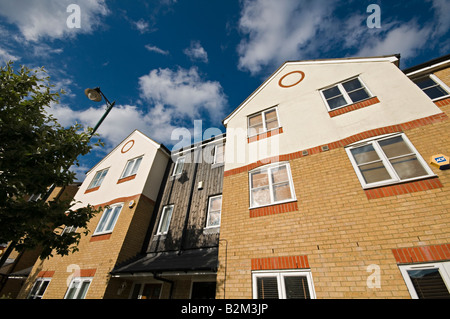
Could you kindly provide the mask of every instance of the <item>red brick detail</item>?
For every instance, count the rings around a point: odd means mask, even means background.
[[[96,271],[96,269],[80,269],[79,277],[93,277],[95,275]]]
[[[379,99],[377,97],[373,97],[363,101],[352,104],[335,110],[330,111],[329,114],[330,117],[334,117],[343,114],[359,109],[375,104],[380,103]]]
[[[276,135],[283,133],[283,128],[279,128],[271,130],[267,132],[266,132],[250,137],[248,137],[248,143],[249,143],[263,139]]]
[[[291,202],[289,203],[277,204],[269,206],[262,207],[250,209],[250,218],[257,217],[265,216],[283,213],[294,211],[298,211],[298,207],[297,202]]]
[[[328,146],[328,150],[336,149],[369,138],[387,134],[396,133],[444,121],[449,119],[445,113],[440,113],[431,116],[403,123],[370,130],[353,135],[346,138],[323,145],[312,148],[288,154],[285,154],[264,159],[254,163],[230,170],[224,172],[224,177],[246,172],[255,168],[272,163],[291,160],[323,152],[322,146]],[[308,155],[303,155],[304,151],[308,151]]]
[[[398,184],[386,186],[370,189],[365,190],[366,195],[368,199],[375,199],[379,198],[399,195],[416,192],[434,189],[443,187],[443,185],[438,178],[430,178],[432,179],[427,179]]]
[[[99,235],[93,235],[90,240],[90,242],[94,242],[98,241],[109,240],[111,236],[111,233],[107,234]]]
[[[86,190],[85,193],[85,194],[90,193],[96,191],[101,187],[99,186],[92,188]]]
[[[440,107],[447,105],[449,105],[450,103],[450,97],[437,101],[433,102],[436,103],[434,104]]]
[[[251,265],[252,271],[263,270],[271,270],[294,269],[306,269],[310,268],[307,256],[305,255],[303,256],[289,256],[277,257],[261,258],[251,259]]]
[[[41,271],[39,272],[37,277],[44,278],[44,277],[46,278],[50,278],[54,276],[55,272],[56,271]]]
[[[440,245],[436,245],[415,247],[392,249],[393,254],[398,264],[420,263],[423,262],[432,262],[450,260],[450,244],[442,244]]]
[[[123,178],[122,178],[117,181],[117,185],[118,184],[131,180],[135,179],[136,175],[136,174]]]

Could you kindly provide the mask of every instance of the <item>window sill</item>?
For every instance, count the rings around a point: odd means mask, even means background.
[[[94,187],[86,190],[85,193],[85,194],[90,193],[96,191],[101,187],[99,186],[95,187]]]
[[[432,100],[436,106],[437,105],[439,107],[446,106],[444,105],[449,105],[450,103],[450,96],[446,96],[436,99]]]
[[[131,180],[132,180],[136,178],[136,174],[122,178],[117,181],[117,185],[118,184]]]
[[[444,187],[437,176],[432,176],[423,179],[403,182],[396,183],[368,189],[364,189],[366,195],[369,200],[374,199],[411,193],[428,190]]]
[[[279,127],[274,129],[255,135],[249,136],[248,139],[248,143],[254,142],[263,139],[276,135],[283,133],[283,128],[281,127]]]
[[[297,199],[286,202],[257,207],[251,207],[250,210],[250,218],[265,216],[277,214],[285,213],[298,210],[298,208]]]
[[[90,242],[94,242],[98,241],[109,240],[111,236],[112,233],[107,233],[105,234],[93,234],[90,240]]]
[[[371,97],[362,101],[348,105],[343,106],[332,110],[329,110],[329,115],[330,117],[334,117],[340,115],[359,109],[372,105],[379,103],[380,103],[379,99],[375,96],[376,97]]]

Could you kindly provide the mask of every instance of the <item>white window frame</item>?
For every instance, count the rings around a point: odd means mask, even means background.
[[[91,189],[96,187],[100,187],[109,170],[109,168],[105,168],[105,169],[100,170],[95,173],[94,177],[90,183],[87,189]],[[102,177],[101,175],[104,173],[104,174]],[[99,176],[98,178],[96,177]]]
[[[113,230],[118,220],[124,205],[124,203],[115,203],[117,204],[110,205],[105,208],[99,221],[93,235],[98,235],[111,233]],[[117,207],[121,207],[120,208],[116,216],[112,215]],[[113,220],[110,228],[106,229],[106,227],[111,221],[114,216],[116,218]],[[105,214],[107,210],[111,210],[109,214]],[[101,230],[100,226],[102,226]],[[106,219],[105,221],[103,220]]]
[[[275,106],[257,113],[252,114],[247,117],[247,133],[248,137],[251,137],[266,133],[266,132],[278,129],[283,126],[281,126],[281,124],[278,109],[279,108]],[[255,133],[254,134],[250,134],[250,118],[251,118],[256,116],[260,114],[262,115],[263,130]],[[265,114],[275,109],[277,118],[278,126],[269,130],[267,128],[267,124],[265,118]]]
[[[61,231],[61,236],[66,233],[70,233],[75,232],[78,230],[78,227],[72,226],[65,226],[62,232]]]
[[[33,286],[28,295],[27,299],[42,299],[50,283],[52,278],[42,277],[36,280]],[[47,284],[44,291],[40,294],[37,293],[40,292],[40,291],[44,283],[48,283]],[[32,295],[32,294],[34,290],[36,294]]]
[[[157,230],[156,235],[165,235],[167,234],[170,227],[171,220],[173,215],[174,205],[167,205],[163,207],[163,208]],[[167,212],[168,209],[172,209],[170,211],[170,215],[168,218],[167,229],[165,230],[160,229],[162,228],[163,220],[165,219]]]
[[[436,263],[413,264],[407,265],[400,265],[399,268],[409,291],[411,298],[415,299],[419,299],[418,295],[416,291],[409,275],[407,272],[410,270],[419,270],[434,269],[438,269],[441,276],[450,293],[450,262],[438,262]]]
[[[120,178],[123,178],[131,176],[136,175],[143,158],[143,155],[132,159],[128,160],[122,173]],[[133,166],[132,167],[127,175],[127,173],[128,167],[131,166]],[[137,166],[136,168],[136,163],[138,163]]]
[[[132,299],[134,290],[136,289],[136,286],[140,285],[139,290],[137,293],[137,299],[142,299],[143,295],[143,291],[145,287],[145,285],[149,284],[158,285],[160,286],[160,292],[158,298],[159,299],[161,299],[162,294],[163,290],[163,284],[159,282],[135,282],[133,285],[129,295],[128,299]]]
[[[320,94],[329,112],[334,111],[347,106],[375,97],[368,87],[361,78],[360,76],[356,76],[342,81],[338,83],[328,86],[322,89],[320,89]],[[369,96],[368,98],[355,102],[353,102],[349,95],[349,94],[343,86],[343,82],[344,83],[354,80],[354,79],[358,79],[368,94]],[[333,88],[333,87],[337,86],[341,94],[344,98],[346,102],[346,104],[332,109],[329,104],[325,96],[324,95],[323,91]]]
[[[306,277],[307,279],[310,297],[312,299],[316,299],[316,297],[311,271],[310,269],[304,269],[300,270],[282,270],[276,271],[278,270],[262,271],[256,271],[252,272],[252,283],[253,299],[257,299],[258,295],[257,278],[262,277],[277,277],[277,282],[279,299],[286,299],[286,293],[285,288],[284,277],[290,276],[294,276],[298,277],[299,276]]]
[[[172,176],[176,176],[182,174],[184,166],[186,160],[186,156],[181,156],[179,157],[178,157],[175,163],[174,168],[172,174]],[[181,168],[180,172],[177,173],[179,165]]]
[[[225,160],[225,145],[226,144],[222,143],[214,146],[214,152],[213,165],[218,164],[223,164]],[[219,147],[222,147],[223,160],[221,162],[217,162],[217,151]]]
[[[249,172],[249,191],[250,207],[251,209],[256,208],[270,206],[285,203],[296,201],[296,196],[292,177],[290,165],[288,162],[280,162],[278,163],[270,164],[254,169]],[[251,178],[253,173],[260,172],[264,170],[268,170],[269,190],[270,199],[270,203],[262,205],[253,206],[252,184],[252,180]],[[292,198],[280,201],[275,201],[273,191],[273,185],[272,181],[270,177],[270,170],[278,168],[282,166],[286,166],[288,175],[289,183],[291,193],[291,197]]]
[[[209,225],[210,223],[211,204],[211,201],[214,199],[219,197],[222,198],[222,194],[218,195],[217,195],[209,197],[208,203],[208,207],[207,220],[205,229],[221,227],[220,226],[221,217],[220,219],[219,224],[220,225]],[[219,212],[220,218],[221,216],[222,206],[221,207],[219,211],[212,211],[215,212]]]
[[[79,286],[75,288],[75,291],[74,298],[69,298],[72,299],[85,299],[85,297],[87,294],[93,279],[92,277],[74,277],[71,282],[68,288],[64,297],[64,299],[68,299],[69,292],[71,291],[73,284],[74,286],[77,282],[79,285]],[[81,288],[84,282],[89,282],[89,285],[86,290],[84,295],[83,296],[79,296]],[[83,298],[78,298],[81,297]]]
[[[436,176],[427,164],[426,162],[404,133],[390,134],[368,139],[358,142],[346,147],[346,151],[351,163],[360,182],[363,188],[366,189],[388,185],[425,179]],[[427,173],[427,175],[405,179],[400,178],[392,166],[378,142],[387,139],[393,138],[398,136],[401,136],[412,152],[408,155],[415,155],[417,159]],[[391,179],[367,184],[351,152],[352,149],[355,149],[370,144],[373,146],[382,163],[390,175]],[[371,162],[364,163],[364,165],[370,164]]]
[[[435,87],[436,86],[438,86],[446,92],[447,92],[447,94],[430,100],[435,101],[436,101],[450,97],[450,88],[440,79],[435,75],[433,74],[429,74],[427,75],[415,78],[412,80],[415,84],[415,81],[422,79],[426,77],[430,78],[430,79],[436,83]],[[423,89],[419,87],[419,89],[420,89],[426,94]]]

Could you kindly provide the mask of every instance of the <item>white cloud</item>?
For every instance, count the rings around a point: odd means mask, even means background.
[[[222,119],[227,101],[226,97],[219,82],[209,81],[202,80],[197,68],[193,67],[188,70],[180,68],[174,71],[169,69],[162,69],[152,70],[149,74],[139,78],[141,97],[155,105],[162,105],[173,112],[173,119],[200,119],[204,117],[202,113],[207,113],[213,121],[218,122]]]
[[[70,28],[67,24],[67,19],[73,12],[67,12],[67,7],[75,1],[71,0],[24,0],[18,1],[0,0],[0,15],[4,16],[10,23],[16,24],[23,36],[28,41],[37,41],[43,38],[50,38],[50,39],[67,37],[79,33],[90,33],[93,29],[99,25],[99,18],[108,14],[108,10],[104,0],[79,0],[75,3],[79,6],[81,12],[80,17],[81,19],[80,28]]]
[[[21,58],[10,53],[6,50],[2,48],[0,48],[0,62],[1,64],[5,64],[9,61],[16,61],[20,59]]]
[[[164,55],[168,55],[170,51],[164,50],[156,46],[153,46],[149,44],[148,44],[146,45],[145,46],[145,47],[148,51],[153,52]]]
[[[141,19],[137,21],[133,21],[133,24],[136,28],[141,34],[148,32],[150,29],[149,27],[149,23],[142,19]]]
[[[208,57],[207,53],[203,47],[201,46],[200,41],[192,41],[190,47],[185,49],[183,52],[190,58],[193,60],[198,60],[207,63],[208,61]]]

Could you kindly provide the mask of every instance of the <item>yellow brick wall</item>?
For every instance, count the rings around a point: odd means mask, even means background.
[[[222,298],[226,286],[226,298],[252,298],[251,259],[285,256],[307,256],[311,271],[317,298],[411,298],[391,250],[397,248],[450,243],[450,170],[442,171],[433,167],[444,187],[425,191],[369,200],[364,192],[344,149],[338,148],[330,151],[308,156],[290,161],[296,196],[298,200],[298,211],[253,218],[249,218],[248,172],[224,177],[220,249],[219,253],[220,267],[216,278],[223,279],[226,271],[226,280],[218,283],[217,298]],[[434,154],[441,153],[450,155],[450,120],[405,131],[406,135],[426,161]],[[367,268],[372,264],[379,265],[381,273],[381,288],[368,288],[367,278],[374,273]],[[443,108],[450,115],[450,105]]]
[[[43,298],[45,299],[62,299],[67,291],[69,278],[74,272],[74,267],[78,267],[81,269],[96,269],[95,275],[87,293],[86,299],[117,298],[117,283],[113,283],[112,287],[109,292],[105,295],[106,289],[111,279],[109,273],[118,261],[122,261],[133,256],[140,251],[145,235],[146,228],[150,220],[153,210],[153,203],[144,197],[137,196],[133,198],[123,199],[124,205],[111,235],[109,239],[95,241],[91,241],[92,234],[101,217],[101,213],[95,216],[89,223],[90,234],[82,238],[78,247],[79,251],[64,257],[57,255],[49,259],[43,261],[39,260],[34,266],[31,274],[25,284],[18,298],[26,298],[39,273],[43,271],[55,272]],[[134,199],[136,203],[134,207],[129,208],[128,204],[131,199]],[[133,232],[128,232],[131,223],[141,225],[137,227],[133,227]],[[126,252],[122,251],[126,247]],[[71,269],[70,265],[75,265]]]

